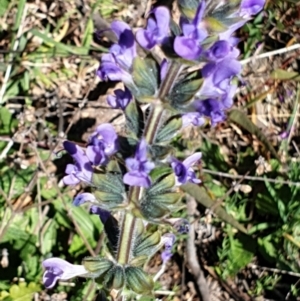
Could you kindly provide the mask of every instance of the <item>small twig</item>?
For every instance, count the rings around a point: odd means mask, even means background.
[[[253,264],[250,264],[249,267],[253,269],[260,269],[266,271],[272,272],[280,274],[284,274],[296,277],[299,277],[300,279],[300,273],[292,272],[293,271],[282,270],[275,268],[264,267]]]
[[[299,43],[288,47],[286,47],[272,51],[264,53],[257,55],[251,57],[240,61],[242,65],[246,64],[250,62],[255,61],[259,59],[270,57],[276,55],[285,53],[300,48],[300,44]]]
[[[166,265],[167,264],[163,263],[160,269],[157,273],[153,278],[154,282],[156,282],[164,273],[166,269]]]
[[[14,142],[11,138],[8,143],[4,149],[3,150],[1,154],[0,155],[0,161],[4,159],[11,148],[13,146]]]
[[[290,296],[292,292],[292,289],[291,289],[286,296],[285,300],[289,300]],[[296,287],[298,287],[296,286],[300,283],[300,279],[296,280],[298,281],[292,286]]]
[[[300,182],[296,182],[285,180],[278,180],[270,178],[265,177],[253,176],[235,175],[234,175],[227,173],[215,171],[207,169],[202,169],[203,172],[206,173],[223,177],[235,179],[243,179],[247,180],[267,182],[279,184],[283,184],[296,186],[300,186]]]
[[[25,25],[24,21],[27,13],[28,6],[27,8],[27,6],[26,3],[23,11],[22,18],[20,23],[20,27],[18,29],[15,42],[14,43],[12,51],[9,56],[9,62],[10,62],[7,67],[0,92],[0,104],[4,103],[3,98],[6,91],[7,84],[9,80],[13,65],[13,61],[14,53],[17,49],[18,48],[23,29]]]
[[[187,245],[186,252],[187,262],[191,270],[191,271],[195,278],[202,301],[210,301],[210,294],[209,290],[203,271],[200,266],[198,261],[196,248],[195,245],[195,232],[194,223],[190,224],[189,234],[187,240]],[[194,212],[196,205],[196,200],[189,196],[187,196],[187,205],[188,213],[191,217],[194,213]]]

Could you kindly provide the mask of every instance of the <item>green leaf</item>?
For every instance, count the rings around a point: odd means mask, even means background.
[[[166,176],[172,173],[173,171],[171,167],[167,166],[161,166],[153,169],[150,174],[152,181],[154,182],[158,181],[159,178]]]
[[[278,247],[275,242],[273,238],[274,235],[273,234],[265,237],[259,237],[258,240],[258,245],[260,253],[269,261],[274,262],[277,260],[278,252]]]
[[[173,205],[177,203],[178,203],[181,198],[182,197],[180,193],[174,192],[169,193],[159,194],[155,195],[147,196],[148,201],[154,203],[158,204],[162,204],[165,206]]]
[[[135,95],[138,100],[142,95],[143,97],[148,96],[152,96],[156,94],[158,87],[158,72],[156,62],[152,59],[147,58],[143,59],[139,57],[136,57],[133,62],[133,72],[132,74],[133,80],[138,89],[138,93],[139,94]]]
[[[194,73],[189,75],[185,78],[177,82],[167,96],[168,101],[169,99],[170,106],[181,113],[182,113],[182,110],[186,108],[189,103],[193,98],[195,94],[200,88],[202,84],[203,80],[202,78],[197,78],[197,73]]]
[[[166,122],[166,124],[161,127],[158,132],[155,141],[155,143],[168,142],[174,137],[181,128],[182,126],[182,120],[181,116],[177,116],[173,117]]]
[[[23,15],[26,2],[26,0],[19,0],[18,3],[18,5],[16,17],[14,23],[13,30],[16,31],[18,30],[20,26],[23,26],[21,25],[22,17]],[[2,0],[1,2],[1,7],[2,5]],[[14,44],[13,42],[12,45]]]
[[[255,249],[256,245],[254,240],[249,237],[250,236],[241,235],[236,239],[230,238],[230,247],[229,260],[230,264],[228,268],[229,269],[229,273],[230,275],[234,275],[250,263],[254,256]]]
[[[45,233],[42,238],[42,243],[40,249],[42,254],[45,255],[51,252],[52,248],[57,244],[57,234],[56,223],[53,221],[55,220],[49,220],[47,224],[47,231],[45,231]]]
[[[11,132],[12,119],[12,115],[9,110],[5,107],[1,107],[0,110],[0,133],[3,134],[10,134]]]
[[[38,31],[37,29],[31,29],[30,31],[33,35],[38,37],[43,40],[43,42],[47,44],[50,48],[55,47],[59,53],[60,52],[67,54],[84,55],[86,55],[89,50],[85,47],[79,47],[66,45],[66,44],[55,41],[55,40],[43,33]]]
[[[118,173],[110,172],[105,173],[107,174],[99,173],[94,173],[92,178],[92,182],[94,186],[93,191],[94,195],[101,206],[101,204],[107,209],[111,209],[119,205],[124,201],[125,195],[125,188],[124,184],[122,180],[122,175]]]
[[[2,17],[5,13],[9,6],[9,1],[7,0],[1,0],[0,11],[0,17]]]
[[[30,283],[27,287],[27,285],[25,282],[21,282],[17,285],[18,284],[13,284],[10,289],[9,294],[10,292],[10,297],[15,301],[31,301],[33,297],[33,295],[41,290],[40,286],[34,283]]]
[[[90,17],[86,23],[85,25],[85,29],[84,34],[82,40],[82,45],[87,49],[87,53],[85,54],[88,54],[88,50],[90,47],[91,43],[93,39],[94,26],[92,18]]]
[[[131,101],[127,106],[124,112],[125,113],[126,123],[126,128],[132,133],[135,138],[139,137],[142,132],[143,128],[143,119],[144,121],[143,115],[140,109],[137,105],[135,101]]]
[[[258,127],[250,120],[246,114],[236,109],[234,109],[229,112],[228,118],[230,122],[233,122],[237,124],[249,132],[254,135],[263,143],[267,150],[269,150],[274,157],[280,161],[280,159],[276,151],[268,139]]]
[[[140,212],[135,212],[135,213],[138,217],[142,217],[147,220],[155,222],[156,220],[164,217],[170,213],[170,209],[165,206],[162,204],[158,204],[154,202],[149,201],[149,199],[145,198],[141,201],[140,206]]]
[[[287,71],[283,69],[275,69],[271,74],[271,78],[279,80],[294,80],[299,81],[300,79],[300,74],[298,72],[292,71]]]
[[[198,202],[204,206],[209,209],[211,209],[214,207],[215,203],[209,196],[204,188],[192,183],[188,183],[186,184],[181,186],[181,189],[185,192],[192,196]],[[237,221],[230,215],[226,212],[224,208],[220,206],[216,206],[213,210],[213,211],[219,218],[228,223],[240,231],[247,234],[247,230]]]
[[[92,182],[96,189],[103,192],[113,193],[118,195],[122,195],[125,191],[125,187],[123,183],[122,176],[119,174],[108,173],[104,174],[100,173],[94,173],[92,178]]]
[[[173,149],[173,147],[169,145],[166,145],[152,144],[149,149],[149,152],[152,158],[155,158],[161,160],[165,159],[172,151]]]

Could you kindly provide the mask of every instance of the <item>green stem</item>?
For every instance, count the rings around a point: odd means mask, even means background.
[[[123,264],[128,264],[132,256],[132,248],[134,244],[135,232],[135,227],[136,219],[133,215],[128,212],[125,212],[123,218],[121,226],[121,230],[118,247],[117,258],[118,263]],[[144,136],[148,144],[150,144],[154,141],[157,131],[159,128],[163,114],[164,108],[160,105],[156,105],[152,104],[150,109],[150,113],[146,124],[144,132]],[[133,202],[137,203],[139,200],[143,191],[142,187],[134,186],[130,188],[128,199],[128,203]]]
[[[177,78],[180,73],[182,67],[177,63],[172,62],[169,68],[166,76],[160,88],[158,103],[151,104],[150,112],[145,126],[144,133],[144,137],[149,145],[154,143],[157,132],[160,127],[164,112],[163,101],[165,97],[169,92]],[[118,245],[117,255],[117,259],[118,263],[124,265],[129,263],[132,257],[132,249],[134,245],[135,234],[136,218],[129,212],[125,212],[122,219],[121,228]],[[128,202],[138,203],[143,193],[143,188],[134,186],[130,188],[128,199]]]
[[[161,124],[162,116],[163,118],[164,108],[159,104],[152,104],[150,110],[150,111],[144,132],[144,136],[148,144],[150,145],[154,142],[156,134]]]
[[[172,89],[177,79],[181,72],[184,67],[184,65],[177,61],[172,60],[170,63],[170,65],[168,68],[167,73],[160,87],[159,94],[159,99],[163,102],[167,101],[165,99],[166,97]]]

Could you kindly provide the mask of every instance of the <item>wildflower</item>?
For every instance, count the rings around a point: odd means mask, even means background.
[[[87,147],[86,154],[90,161],[95,165],[101,165],[107,163],[109,157],[117,152],[119,148],[118,140],[118,136],[115,131],[113,125],[106,123],[98,126],[95,132],[91,136]]]
[[[226,117],[225,112],[225,110],[230,108],[233,104],[233,97],[235,93],[236,89],[236,85],[230,85],[232,86],[228,86],[226,91],[223,91],[224,94],[221,94],[214,97],[203,100],[197,100],[194,102],[194,106],[195,110],[203,116],[209,117],[211,120],[211,125],[214,126],[218,123],[224,121]]]
[[[79,194],[74,198],[73,203],[74,206],[79,206],[87,202],[93,203],[97,202],[95,196],[93,194],[89,193],[83,193]]]
[[[148,20],[146,29],[141,29],[137,31],[136,38],[141,46],[147,49],[151,49],[157,44],[162,43],[167,36],[169,28],[170,16],[169,10],[165,7],[161,6],[156,8],[152,11],[153,15]]]
[[[110,212],[99,207],[94,205],[93,204],[90,208],[90,212],[91,214],[95,214],[98,215],[103,225],[106,223],[106,222],[111,216]]]
[[[46,288],[53,288],[57,281],[60,280],[68,280],[74,277],[86,275],[90,273],[81,265],[74,265],[62,259],[58,258],[50,258],[43,261],[43,266],[45,270],[43,277],[43,282]]]
[[[265,2],[265,0],[242,0],[241,5],[240,15],[247,18],[248,17],[249,19],[249,17],[258,13],[263,9]]]
[[[126,158],[126,165],[128,172],[124,175],[123,180],[124,183],[132,186],[149,187],[151,183],[151,180],[149,176],[150,171],[155,167],[153,162],[148,161],[147,156],[147,144],[145,139],[142,139],[137,147],[136,152],[134,158]]]
[[[186,158],[183,162],[182,162],[174,158],[171,159],[171,165],[175,174],[176,178],[176,183],[178,186],[184,184],[189,181],[197,184],[201,182],[201,180],[197,179],[194,170],[192,169],[192,165],[199,161],[201,159],[202,153],[198,152]]]
[[[65,171],[67,175],[63,179],[64,183],[67,185],[73,185],[77,184],[81,181],[86,183],[90,183],[92,178],[93,170],[92,166],[88,158],[82,149],[74,143],[73,143],[69,141],[65,141],[64,140],[63,145],[65,149],[73,158],[75,162],[75,164],[68,164]]]
[[[205,2],[206,1],[202,0],[198,7],[195,17],[191,23],[186,20],[182,20],[182,25],[181,23],[182,31],[184,36],[176,37],[173,46],[176,53],[180,56],[186,59],[191,60],[195,60],[199,58],[202,52],[202,48],[200,44],[208,35],[205,25],[202,21],[205,9]]]
[[[206,53],[206,58],[210,61],[202,68],[202,74],[204,81],[202,86],[197,95],[202,98],[214,98],[228,93],[231,85],[231,79],[235,76],[239,74],[241,70],[241,63],[236,59],[239,53],[237,49],[231,46],[229,42],[225,41],[217,41]]]
[[[204,124],[205,122],[205,121],[202,115],[198,112],[188,112],[190,113],[183,114],[182,117],[182,128],[184,128],[189,125],[192,124],[194,126],[200,126]]]
[[[125,87],[125,90],[117,89],[114,92],[115,96],[111,95],[110,94],[107,98],[107,102],[112,108],[116,109],[120,109],[125,110],[130,101],[131,101],[132,97],[131,93],[127,87]]]
[[[243,26],[252,16],[256,14],[262,10],[265,3],[265,0],[242,0],[240,5],[240,9],[229,17],[228,20],[230,24],[230,20],[233,23],[228,28],[227,30],[219,34],[219,38],[222,40],[226,40],[232,44],[232,45],[236,45],[238,43],[239,39],[230,36],[235,32],[235,31]],[[231,20],[236,20],[238,21],[233,21],[233,22]]]
[[[175,235],[171,233],[167,233],[162,236],[162,240],[165,246],[165,250],[162,252],[161,257],[163,261],[164,265],[172,256],[172,248],[174,244],[176,239]]]
[[[171,218],[166,220],[170,223],[176,231],[177,232],[180,234],[187,234],[189,232],[190,224],[187,219],[181,218]]]
[[[104,54],[101,59],[101,63],[97,73],[102,80],[122,81],[125,83],[132,83],[132,78],[130,72],[133,60],[136,55],[136,48],[134,36],[129,26],[125,23],[121,21],[115,21],[111,23],[111,28],[118,38],[118,43],[112,45],[110,49],[108,54]]]

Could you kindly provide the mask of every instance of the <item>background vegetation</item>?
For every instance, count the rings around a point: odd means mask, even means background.
[[[100,253],[103,240],[102,226],[96,216],[89,216],[85,209],[71,207],[71,200],[82,188],[64,187],[61,182],[65,167],[71,159],[60,152],[62,140],[66,138],[85,144],[87,135],[97,124],[112,120],[117,128],[123,124],[117,113],[106,106],[105,97],[114,88],[99,82],[95,75],[101,53],[105,52],[111,41],[109,32],[103,37],[100,33],[112,19],[123,19],[134,27],[143,25],[144,13],[152,1],[74,0],[63,1],[25,0],[0,0],[0,259],[0,300],[93,300],[96,290],[92,282],[79,279],[46,291],[42,285],[42,260],[51,256],[60,256],[76,264],[85,256]],[[228,112],[228,121],[212,129],[208,126],[197,130],[190,128],[173,141],[179,155],[187,149],[203,151],[203,164],[199,166],[204,188],[211,198],[209,210],[200,204],[188,211],[195,231],[195,254],[211,290],[211,300],[300,300],[300,249],[299,114],[299,60],[300,6],[297,1],[269,0],[263,12],[239,31],[241,56],[244,63],[243,78],[234,108]],[[162,300],[197,300],[197,277],[188,264],[186,241],[187,237],[183,236],[177,242],[174,256],[157,285]],[[231,217],[230,223],[238,222],[249,234],[238,231],[227,222],[229,215],[221,218],[216,215],[218,208],[224,208]],[[294,45],[293,49],[259,59],[258,54]],[[161,260],[158,255],[151,261],[149,272],[156,272]],[[157,1],[170,6],[170,1]],[[184,210],[179,214],[186,217],[188,213]]]

